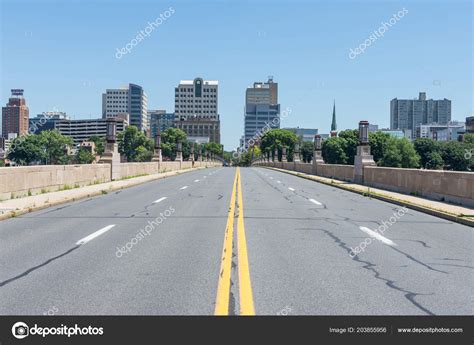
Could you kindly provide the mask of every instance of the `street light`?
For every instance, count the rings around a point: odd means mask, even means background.
[[[360,121],[359,124],[359,144],[362,145],[368,145],[369,143],[369,122],[367,121]]]
[[[161,149],[161,132],[159,128],[155,137],[155,149]]]
[[[115,143],[116,141],[116,122],[114,118],[108,118],[106,121],[106,141],[109,143]]]
[[[314,147],[316,151],[320,151],[322,148],[322,140],[321,135],[317,134],[316,136],[315,134]]]

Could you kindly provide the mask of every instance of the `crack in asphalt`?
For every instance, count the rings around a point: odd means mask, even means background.
[[[383,277],[379,271],[375,268],[377,265],[373,263],[359,258],[357,254],[351,259],[359,263],[364,264],[362,267],[367,270],[373,273],[375,278],[384,282],[390,288],[403,293],[405,298],[417,308],[422,311],[430,315],[436,315],[432,311],[425,307],[414,299],[418,296],[425,296],[434,295],[434,293],[426,294],[418,293],[404,289],[396,285],[396,281],[388,279]],[[347,245],[347,244],[338,237],[329,231],[324,229],[315,228],[310,230],[320,231],[323,232],[337,243],[339,247],[343,248],[349,255],[352,251]]]
[[[82,245],[76,245],[63,253],[51,258],[40,264],[31,268],[16,276],[6,280],[2,282],[0,282],[0,287],[2,287],[18,279],[22,278],[26,276],[30,273],[40,268],[45,266],[53,261],[58,259],[66,255],[79,248]]]

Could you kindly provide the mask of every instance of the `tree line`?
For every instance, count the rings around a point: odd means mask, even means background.
[[[461,171],[469,171],[474,170],[474,134],[464,134],[464,142],[456,141],[437,141],[426,138],[419,138],[412,142],[405,138],[397,138],[385,133],[379,131],[369,133],[369,140],[372,154],[377,165],[382,167],[439,169]],[[258,147],[253,147],[239,157],[237,164],[249,166],[252,155],[256,158],[261,154],[266,157],[274,158],[276,152],[278,161],[282,158],[282,148],[285,147],[287,151],[287,160],[293,161],[295,147],[298,142],[300,149],[300,157],[303,162],[311,162],[315,145],[311,142],[305,142],[291,130],[277,129],[268,130],[260,139]],[[331,137],[323,141],[322,148],[322,154],[326,163],[333,164],[353,165],[358,143],[358,130],[344,130],[336,137]]]
[[[19,165],[44,164],[90,164],[95,160],[95,156],[88,148],[80,146],[74,155],[69,155],[70,149],[74,147],[72,137],[61,135],[58,130],[47,130],[39,133],[18,137],[12,142],[6,158]],[[120,154],[124,156],[128,162],[142,162],[151,161],[154,151],[154,141],[148,137],[135,126],[131,125],[117,135],[118,149]],[[162,143],[162,154],[165,159],[174,160],[176,156],[178,139],[182,140],[183,159],[189,159],[191,152],[191,144],[188,140],[185,132],[176,128],[169,128],[161,133]],[[196,160],[199,152],[217,155],[222,155],[222,147],[217,143],[212,142],[201,144],[195,144],[194,152]],[[88,139],[95,143],[95,152],[98,156],[103,154],[106,142],[105,137],[93,136]]]

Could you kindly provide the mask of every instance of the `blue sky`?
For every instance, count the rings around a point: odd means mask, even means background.
[[[289,107],[292,111],[281,125],[317,128],[323,133],[329,133],[333,99],[336,100],[338,129],[355,128],[359,120],[365,119],[382,127],[389,127],[389,103],[392,98],[415,98],[421,90],[431,99],[447,98],[452,100],[453,119],[461,120],[473,114],[473,60],[472,1],[466,1],[185,1],[45,1],[1,0],[1,104],[6,104],[11,88],[24,88],[31,115],[54,109],[64,111],[75,118],[101,117],[101,94],[107,88],[115,88],[130,82],[143,86],[148,95],[149,109],[166,109],[174,112],[174,88],[181,79],[192,79],[197,76],[219,80],[219,112],[221,116],[221,139],[227,150],[235,148],[243,131],[244,89],[255,81],[263,81],[271,74],[279,85],[279,99],[282,109]],[[120,60],[115,57],[116,49],[124,46],[171,5],[176,12]],[[409,12],[355,59],[349,59],[350,48],[354,49],[393,15],[404,8]]]

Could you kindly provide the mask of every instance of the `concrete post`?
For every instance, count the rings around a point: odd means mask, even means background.
[[[278,150],[279,149],[275,148],[274,153],[273,162],[278,162]]]
[[[370,153],[369,137],[368,133],[369,123],[368,121],[359,121],[359,145],[357,148],[357,154],[354,159],[354,183],[364,184],[364,166],[375,166],[376,164],[373,159],[373,157]]]
[[[296,163],[301,161],[300,152],[300,147],[299,143],[296,143],[295,146],[293,156],[293,161]]]
[[[100,158],[99,163],[106,163],[111,165],[111,180],[116,180],[121,178],[120,163],[120,155],[118,151],[118,145],[116,142],[116,120],[113,118],[108,118],[106,121],[106,131],[107,129],[106,138],[106,142],[104,152]]]
[[[177,150],[176,159],[174,160],[181,162],[183,161],[182,150],[182,141],[183,140],[179,139],[177,141]]]
[[[282,162],[287,162],[287,158],[286,153],[287,155],[287,150],[286,146],[283,146],[282,149]]]
[[[314,142],[313,162],[312,163],[312,172],[314,175],[318,175],[318,168],[321,164],[325,164],[322,156],[322,139],[320,135],[315,135]]]
[[[162,162],[162,158],[161,139],[161,133],[159,128],[155,137],[154,154],[152,160],[152,161],[160,163]]]
[[[195,159],[194,154],[194,143],[191,143],[190,150],[190,156],[192,164],[192,167],[194,167],[194,163]]]

